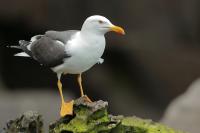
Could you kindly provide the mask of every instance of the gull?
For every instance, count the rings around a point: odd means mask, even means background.
[[[57,74],[57,80],[58,78],[57,84],[59,91],[61,99],[61,103],[60,116],[62,117],[66,115],[73,115],[73,106],[74,100],[69,101],[65,102],[62,90],[61,76],[67,74],[79,74],[77,79],[80,89],[81,97],[85,96],[88,102],[92,102],[84,93],[82,85],[82,73],[88,70],[96,64],[100,64],[104,62],[104,59],[101,58],[103,54],[105,49],[106,41],[104,36],[107,32],[112,31],[124,35],[125,33],[122,28],[111,23],[108,19],[103,16],[98,15],[94,15],[87,18],[84,22],[81,29],[81,30],[52,31],[44,32],[46,34],[33,36],[30,41],[20,40],[18,46],[11,46],[11,47],[20,49],[23,51],[14,55],[16,56],[25,57],[30,57],[39,62],[41,65],[49,67],[51,70]]]

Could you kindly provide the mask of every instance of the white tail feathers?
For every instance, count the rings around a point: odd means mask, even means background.
[[[21,52],[14,55],[14,56],[27,57],[31,57],[29,55],[24,52]]]

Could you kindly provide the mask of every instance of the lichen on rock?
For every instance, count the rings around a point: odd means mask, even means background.
[[[109,115],[107,110],[108,106],[108,103],[101,100],[90,103],[86,101],[84,97],[81,97],[75,101],[74,108],[74,115],[72,116],[66,116],[62,118],[56,122],[50,125],[50,133],[184,133],[180,131],[176,131],[173,129],[158,123],[156,123],[150,120],[145,120],[132,116],[134,117],[115,116]]]
[[[109,133],[112,129],[112,128],[116,126],[119,122],[115,120],[111,120],[111,119],[109,116],[107,111],[108,103],[101,100],[94,102],[90,103],[85,101],[84,97],[83,97],[76,100],[74,106],[74,115],[72,116],[65,116],[65,117],[60,119],[59,121],[55,123],[50,125],[50,133],[70,132],[77,133],[86,133],[107,132]]]
[[[35,111],[28,111],[26,112],[20,117],[14,120],[10,120],[7,124],[6,126],[1,133],[41,133],[45,132],[43,130],[43,120],[41,115],[40,115]]]

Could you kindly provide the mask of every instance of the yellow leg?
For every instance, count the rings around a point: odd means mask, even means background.
[[[66,115],[72,115],[73,113],[73,105],[74,101],[73,100],[69,102],[65,102],[64,99],[62,91],[62,84],[60,80],[58,80],[57,86],[58,84],[59,91],[61,98],[61,105],[60,116],[62,117]]]
[[[93,102],[89,99],[91,98],[89,98],[85,95],[84,94],[83,88],[82,85],[82,79],[81,75],[83,74],[79,74],[78,76],[78,80],[77,78],[80,89],[81,97],[85,97],[87,102]]]
[[[81,97],[85,96],[84,95],[82,84],[82,78],[80,73],[78,76],[78,81],[80,89]]]

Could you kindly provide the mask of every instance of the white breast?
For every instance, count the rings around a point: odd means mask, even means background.
[[[78,74],[83,72],[89,69],[98,62],[99,59],[103,54],[105,47],[105,37],[103,36],[91,36],[91,35],[87,37],[86,35],[82,36],[79,31],[75,36],[74,39],[66,43],[68,43],[66,46],[66,52],[70,54],[71,56],[71,57],[64,60],[64,64],[58,66],[53,68],[54,71],[57,72],[63,73]]]

